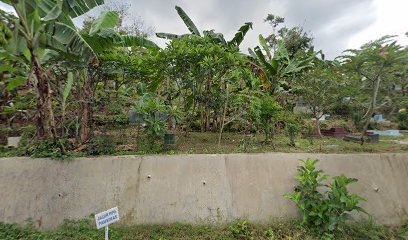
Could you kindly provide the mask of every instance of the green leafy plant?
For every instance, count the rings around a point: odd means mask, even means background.
[[[351,218],[350,214],[352,211],[365,212],[362,208],[357,205],[364,199],[357,195],[348,193],[347,185],[359,181],[353,178],[348,178],[343,175],[334,177],[332,184],[324,184],[328,177],[322,170],[316,170],[316,164],[320,161],[308,159],[306,160],[301,160],[304,166],[297,166],[298,175],[294,178],[299,181],[299,185],[295,186],[294,192],[285,195],[285,197],[294,201],[301,211],[302,219],[302,224],[317,232],[324,232],[329,233],[334,231],[340,223],[344,223],[346,220]],[[323,188],[329,189],[324,192]]]
[[[65,150],[65,148],[64,143],[60,140],[50,141],[52,140],[43,140],[45,141],[35,142],[31,144],[31,145],[27,147],[27,151],[32,158],[49,158],[58,160],[66,158],[68,156]]]
[[[102,155],[111,155],[115,153],[116,149],[116,145],[107,137],[96,137],[91,140],[86,149],[86,153],[89,155],[95,156]]]
[[[143,119],[144,125],[143,131],[147,138],[147,140],[150,146],[150,150],[158,149],[156,142],[163,137],[167,130],[167,125],[166,120],[168,120],[169,116],[174,119],[178,118],[179,111],[175,108],[171,108],[165,105],[163,100],[153,94],[149,93],[144,93],[138,100],[134,106],[134,110],[141,115]],[[138,143],[142,146],[143,144]]]
[[[165,134],[167,125],[165,121],[161,120],[158,116],[151,116],[150,118],[146,119],[145,118],[145,122],[144,133],[148,136],[149,140],[154,142],[154,141],[159,139]]]
[[[400,130],[407,130],[408,128],[408,114],[406,110],[405,109],[401,111],[400,111],[398,115],[398,119],[399,121],[398,125]]]
[[[274,130],[274,126],[277,120],[281,117],[282,111],[283,110],[281,106],[277,103],[273,97],[269,96],[263,96],[261,101],[260,108],[260,113],[259,115],[260,119],[260,123],[259,127],[264,131],[265,135],[265,141],[270,141],[273,137]]]
[[[254,147],[256,144],[256,139],[255,137],[251,135],[250,137],[246,137],[242,138],[239,142],[239,148],[244,152],[248,152],[249,149]]]
[[[248,222],[245,220],[241,222],[238,222],[230,227],[231,234],[233,235],[234,239],[249,240],[253,240],[254,238],[254,234],[253,232],[248,225]]]
[[[306,127],[306,136],[311,146],[312,145],[314,144],[313,137],[313,126],[309,124]]]
[[[362,114],[358,112],[354,112],[352,116],[352,118],[355,128],[360,131],[363,129],[363,125],[364,125],[363,121]]]
[[[289,137],[290,141],[290,146],[295,147],[296,147],[296,145],[295,141],[297,137],[298,136],[300,131],[300,127],[298,123],[294,121],[290,121],[292,122],[287,123],[286,130],[287,128],[287,133]]]

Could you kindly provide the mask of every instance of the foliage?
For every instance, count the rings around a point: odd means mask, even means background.
[[[320,120],[323,116],[323,115],[328,113],[336,101],[336,94],[340,85],[342,85],[341,80],[337,71],[338,63],[324,60],[322,55],[322,59],[314,58],[314,67],[299,77],[295,83],[297,94],[308,106],[315,119],[315,126],[318,131],[318,133],[321,137],[320,128]]]
[[[313,137],[313,126],[311,124],[307,124],[309,125],[306,125],[306,137],[308,140],[311,146],[312,145],[314,144]]]
[[[218,148],[188,145],[179,152],[275,151],[279,149],[292,152],[365,151],[378,152],[390,147],[396,151],[404,151],[404,146],[392,146],[388,143],[363,147],[329,140],[339,146],[339,150],[327,149],[323,139],[320,149],[311,144],[311,129],[307,129],[309,144],[303,139],[295,141],[301,127],[299,120],[294,119],[293,109],[297,101],[307,103],[314,114],[316,127],[320,128],[319,119],[324,112],[345,120],[356,120],[356,127],[361,131],[368,127],[367,120],[374,114],[382,114],[393,121],[400,121],[400,128],[406,128],[404,112],[397,115],[398,109],[405,108],[408,85],[408,50],[394,42],[392,37],[385,37],[348,52],[338,60],[328,61],[324,59],[324,54],[313,49],[312,36],[300,27],[291,28],[283,26],[284,18],[271,14],[264,20],[272,25],[273,30],[268,37],[259,36],[259,46],[249,50],[249,55],[240,52],[239,46],[253,26],[250,22],[244,23],[232,38],[227,40],[215,30],[201,31],[181,7],[176,6],[176,10],[189,32],[181,35],[158,33],[158,37],[171,39],[164,49],[160,49],[153,41],[145,38],[146,34],[126,26],[126,3],[118,8],[104,5],[100,14],[85,21],[81,29],[76,28],[72,20],[96,7],[104,4],[104,0],[73,0],[67,1],[53,0],[17,1],[0,0],[15,9],[16,15],[0,11],[0,125],[16,129],[30,124],[37,127],[37,141],[48,140],[43,146],[38,146],[39,153],[48,148],[58,154],[58,144],[54,146],[52,142],[69,142],[66,152],[76,149],[93,154],[114,154],[114,146],[92,141],[93,136],[109,136],[120,129],[120,136],[129,135],[129,140],[113,141],[122,151],[160,152],[160,139],[166,131],[196,131],[217,133]],[[132,109],[143,115],[143,123],[138,126],[135,138],[129,130],[128,112]],[[2,155],[13,154],[31,154],[24,148],[2,151]],[[258,133],[264,133],[266,142],[270,141],[276,133],[274,144],[259,144]],[[292,146],[298,144],[299,149],[287,147],[288,136]],[[240,137],[231,142],[230,134]],[[302,119],[313,117],[305,114]],[[347,130],[356,131],[353,126]]]
[[[237,47],[241,44],[245,36],[250,29],[252,29],[252,22],[248,22],[241,26],[235,35],[233,39],[227,42],[224,38],[223,34],[219,33],[215,33],[214,30],[207,31],[203,31],[203,36],[212,38],[213,41],[217,43],[230,46]],[[184,38],[188,38],[192,36],[198,37],[202,37],[199,30],[189,16],[185,12],[181,7],[177,6],[175,8],[178,14],[183,21],[190,32],[190,34],[186,34],[180,35],[169,33],[156,33],[156,37],[173,40]]]
[[[94,56],[94,52],[79,34],[71,18],[76,17],[89,11],[93,8],[104,3],[104,0],[77,0],[69,1],[49,0],[27,1],[16,1],[2,0],[2,2],[13,8],[16,13],[17,17],[8,15],[1,11],[0,14],[8,23],[8,25],[13,26],[13,36],[3,48],[10,54],[19,55],[30,65],[30,78],[35,77],[37,83],[32,85],[37,95],[36,99],[37,103],[36,109],[37,131],[39,140],[51,140],[57,137],[57,133],[54,114],[52,106],[52,95],[50,86],[51,82],[44,68],[44,64],[50,56],[59,54],[77,58],[81,58],[86,62]]]
[[[114,240],[119,239],[123,240],[152,239],[221,239],[225,240],[244,239],[251,239],[249,238],[241,238],[234,236],[228,226],[216,226],[177,224],[171,224],[169,225],[151,225],[129,226],[119,226],[113,225],[109,227],[109,238]],[[69,239],[103,239],[104,232],[95,228],[92,218],[72,221],[67,219],[63,224],[53,231],[40,231],[34,228],[32,222],[25,226],[21,226],[13,224],[0,223],[0,239],[16,240],[21,239],[56,240]],[[316,234],[304,228],[296,221],[290,221],[286,222],[273,222],[262,225],[251,224],[251,228],[253,239],[268,240],[301,239],[312,240],[322,240],[322,234]],[[395,228],[378,225],[372,222],[353,222],[349,224],[343,225],[333,234],[335,239],[343,240],[358,239],[367,239],[371,240],[386,239],[404,239],[404,227]]]
[[[149,142],[152,149],[156,141],[163,137],[166,132],[167,122],[169,115],[169,111],[168,113],[169,108],[165,105],[163,100],[150,93],[146,93],[142,96],[141,96],[134,106],[134,110],[138,113],[142,115],[142,118],[145,124],[144,127],[144,132],[147,136]],[[173,117],[175,114],[174,109],[170,109]]]
[[[353,211],[366,212],[357,205],[364,199],[355,194],[350,194],[347,188],[349,184],[357,182],[359,180],[352,178],[348,178],[343,175],[334,177],[332,183],[328,185],[324,183],[329,177],[321,170],[316,170],[316,164],[320,161],[308,159],[300,161],[305,165],[303,166],[298,166],[297,169],[298,174],[295,179],[299,181],[299,185],[297,185],[292,193],[285,195],[285,197],[291,199],[300,209],[302,216],[302,224],[309,227],[313,230],[321,232],[332,232],[337,229],[338,225],[343,223],[347,220],[351,218],[350,213]],[[323,188],[327,188],[329,189],[323,192]]]
[[[248,222],[245,220],[241,222],[238,222],[230,227],[230,232],[231,230],[232,235],[235,239],[248,240],[252,240],[254,239],[253,232],[248,225]]]
[[[87,144],[85,151],[88,155],[94,156],[107,155],[111,155],[115,153],[116,151],[116,145],[107,137],[97,137],[92,139],[90,143]]]
[[[275,100],[272,96],[265,95],[255,101],[252,107],[253,121],[257,123],[257,128],[262,129],[265,135],[265,142],[272,140],[275,129],[275,125],[277,121],[281,118],[283,110],[282,108]]]
[[[408,130],[408,114],[406,110],[405,109],[401,111],[400,111],[398,115],[399,125],[399,129],[402,130]]]
[[[377,109],[378,100],[381,87],[384,83],[386,79],[391,73],[395,71],[395,65],[402,64],[406,65],[405,61],[408,57],[408,55],[396,41],[394,41],[392,36],[385,36],[381,38],[363,45],[360,49],[345,51],[350,54],[343,56],[343,64],[345,68],[353,71],[354,75],[353,77],[359,82],[352,86],[355,92],[361,89],[369,92],[365,95],[365,99],[368,103],[365,108],[368,109],[362,118],[364,123],[361,134],[362,140],[366,130],[367,130],[371,118]]]
[[[246,104],[230,104],[236,102],[231,100],[240,98],[241,94],[248,90],[252,79],[246,65],[246,58],[237,52],[237,49],[215,42],[213,36],[209,35],[203,37],[191,36],[187,38],[175,39],[155,59],[157,72],[157,78],[150,83],[149,89],[154,90],[158,89],[161,83],[166,93],[165,95],[167,104],[173,105],[175,101],[179,100],[179,108],[185,112],[184,117],[184,122],[188,130],[196,118],[200,121],[200,127],[202,131],[209,131],[211,127],[211,123],[217,118],[227,120],[223,122],[226,123],[236,120],[236,115],[241,111],[235,111],[235,107],[241,109]],[[220,130],[224,124],[219,123],[213,126],[213,130],[216,129]],[[231,112],[232,117],[227,114]]]
[[[291,88],[289,80],[291,76],[299,73],[312,66],[311,63],[315,55],[315,54],[312,50],[294,58],[290,56],[283,41],[279,41],[275,50],[272,51],[267,44],[263,36],[259,34],[259,40],[261,47],[257,46],[253,50],[249,49],[250,51],[254,66],[256,66],[259,76],[266,89],[270,89],[271,93],[275,94],[289,91]],[[266,54],[266,57],[263,52],[263,50]]]
[[[61,140],[58,140],[54,141],[42,141],[37,143],[35,142],[28,146],[27,151],[30,155],[30,157],[35,158],[49,158],[59,160],[59,159],[63,159],[67,157],[67,153],[66,153],[64,144]]]
[[[300,132],[300,126],[298,122],[294,121],[290,121],[288,122],[287,123],[286,130],[289,137],[290,142],[290,146],[295,147],[296,147],[296,139]]]
[[[145,134],[153,141],[154,140],[156,140],[163,136],[166,131],[166,122],[160,119],[160,116],[156,115],[145,120],[146,126],[145,124],[144,130]]]
[[[313,39],[310,33],[305,32],[301,26],[292,27],[290,28],[285,26],[277,28],[277,27],[285,22],[285,18],[272,14],[268,14],[264,21],[270,24],[273,28],[273,32],[265,39],[268,44],[273,48],[277,47],[279,41],[283,41],[287,49],[290,56],[294,57],[297,53],[310,50],[313,46]]]

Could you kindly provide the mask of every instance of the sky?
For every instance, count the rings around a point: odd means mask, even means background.
[[[285,25],[290,26],[300,26],[314,37],[314,43],[316,50],[322,50],[328,58],[333,58],[339,55],[345,50],[351,48],[357,48],[368,41],[380,38],[385,35],[398,35],[397,40],[402,45],[408,45],[408,37],[404,35],[408,30],[408,0],[221,0],[151,0],[147,1],[139,0],[107,0],[107,2],[128,2],[130,18],[142,18],[146,25],[152,27],[158,32],[165,32],[181,34],[189,32],[173,7],[177,4],[184,9],[196,25],[200,31],[213,29],[224,34],[227,40],[232,38],[241,25],[247,22],[253,22],[253,29],[247,35],[241,46],[241,51],[246,52],[249,47],[253,48],[258,45],[258,34],[268,36],[272,31],[271,26],[263,20],[269,13],[285,17]],[[166,41],[153,37],[151,38],[158,43],[161,47],[165,47]],[[88,15],[97,15],[103,8],[96,8]],[[83,17],[75,21],[79,26],[82,21]],[[5,5],[0,2],[0,8],[5,9]]]

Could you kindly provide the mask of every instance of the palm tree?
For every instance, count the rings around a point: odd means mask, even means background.
[[[177,6],[175,8],[178,14],[185,24],[189,30],[191,34],[186,34],[180,35],[169,33],[156,33],[156,36],[160,38],[172,40],[190,36],[192,35],[195,36],[202,37],[199,30],[189,16],[185,12],[181,7]],[[247,32],[251,29],[253,24],[251,22],[247,22],[241,27],[235,35],[233,39],[227,42],[224,38],[223,34],[219,33],[215,33],[214,30],[207,31],[203,31],[203,36],[210,35],[215,39],[217,39],[220,43],[238,47],[242,42]]]

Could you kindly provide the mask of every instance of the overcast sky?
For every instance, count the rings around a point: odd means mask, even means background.
[[[248,47],[254,48],[258,43],[258,36],[261,32],[265,37],[272,31],[271,27],[262,20],[270,13],[285,17],[287,26],[301,26],[313,35],[316,48],[324,51],[328,57],[332,58],[340,54],[344,50],[350,48],[357,48],[364,43],[385,35],[398,35],[398,42],[403,45],[408,45],[408,37],[404,36],[408,29],[408,0],[151,0],[147,1],[139,0],[121,0],[130,4],[129,13],[135,17],[141,17],[147,25],[154,27],[157,32],[188,33],[187,29],[175,10],[174,5],[180,5],[193,20],[200,31],[213,29],[224,34],[227,39],[231,39],[239,27],[244,23],[250,21],[254,23],[254,29],[250,31],[242,45],[242,49],[245,53]],[[152,37],[160,46],[165,46],[165,41]],[[95,9],[90,15],[96,15],[100,9]],[[82,20],[77,20],[78,25]],[[110,2],[119,0],[107,0]]]

